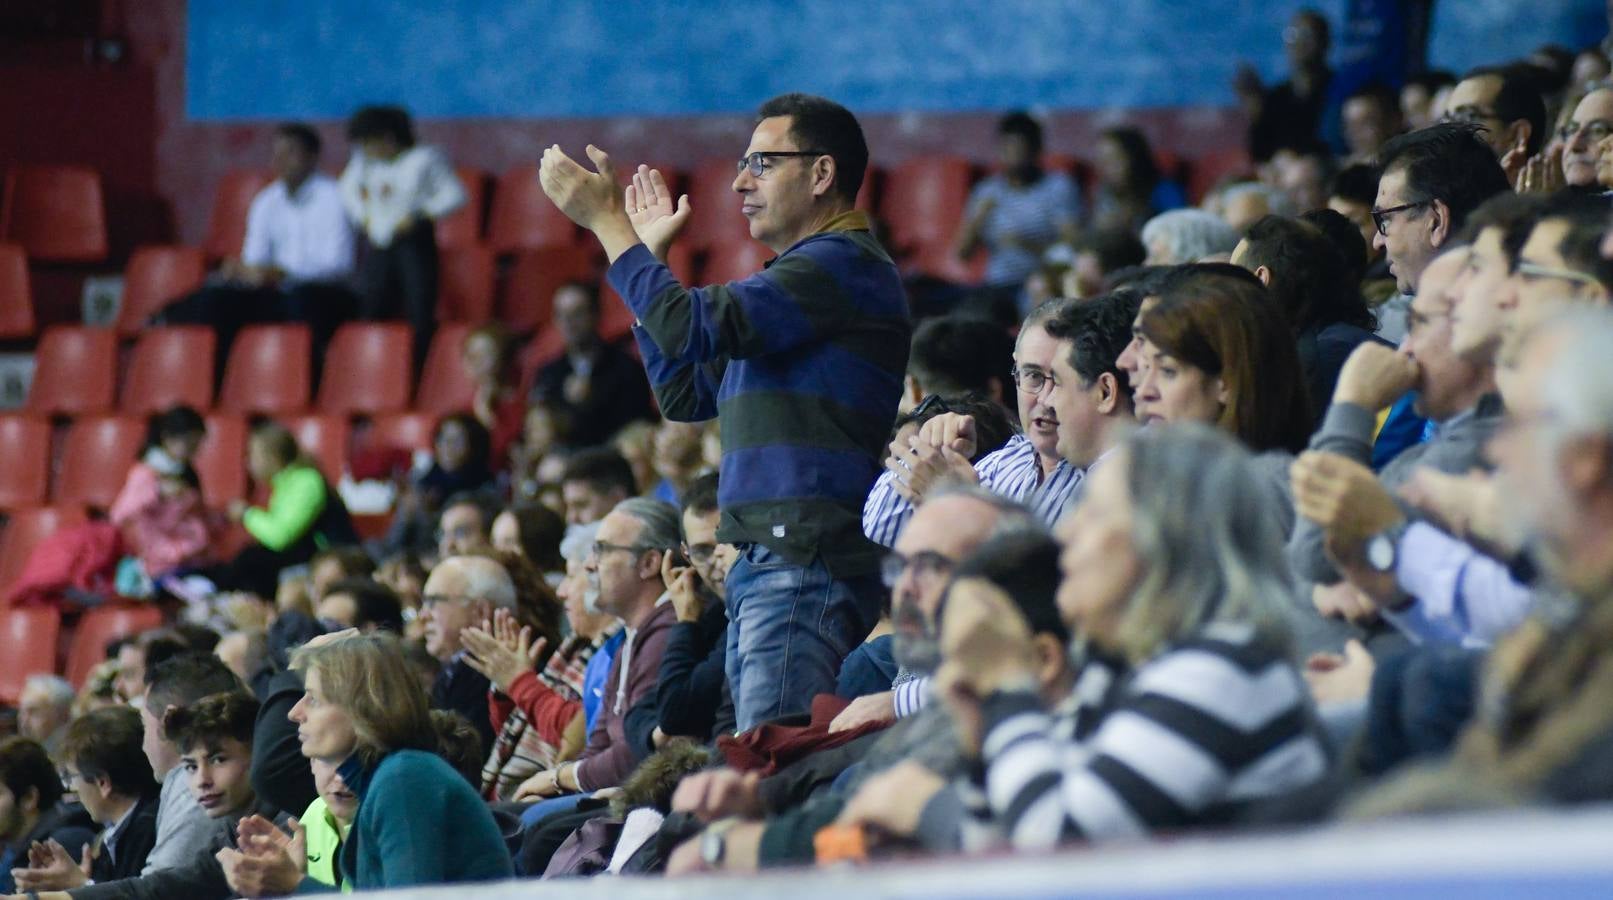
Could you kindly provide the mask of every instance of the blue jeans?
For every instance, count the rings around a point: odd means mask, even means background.
[[[782,716],[809,712],[812,697],[820,693],[834,693],[841,662],[870,632],[878,619],[884,589],[876,575],[835,580],[819,558],[804,567],[793,564],[761,544],[743,545],[726,579],[729,624],[725,668],[735,707],[737,729],[741,731]]]

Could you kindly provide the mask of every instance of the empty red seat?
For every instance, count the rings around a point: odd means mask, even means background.
[[[133,636],[161,626],[163,622],[161,610],[152,605],[132,603],[111,603],[91,608],[85,612],[75,627],[67,661],[65,676],[77,689],[97,664],[104,660],[106,647],[112,641]]]
[[[636,320],[636,316],[617,292],[606,282],[601,282],[600,287],[600,308],[599,333],[605,341],[614,342],[622,339],[629,335]]]
[[[107,229],[101,178],[95,170],[82,166],[18,165],[7,172],[4,205],[0,207],[0,239],[21,243],[31,258],[59,262],[95,262],[103,260],[108,252]]]
[[[226,363],[219,403],[220,410],[234,413],[275,415],[301,412],[307,408],[310,393],[311,371],[311,339],[308,327],[301,325],[266,325],[243,328],[237,335]]]
[[[54,502],[60,505],[77,504],[105,509],[111,505],[123,485],[131,465],[137,460],[146,438],[147,428],[143,421],[133,417],[101,416],[78,419],[69,427],[53,494]]]
[[[41,418],[25,415],[5,415],[0,417],[0,469],[0,509],[11,510],[39,506],[46,500],[49,475],[51,430],[48,422]]]
[[[77,415],[109,412],[113,407],[117,338],[111,329],[70,326],[54,326],[47,329],[36,351],[36,365],[27,405],[31,411],[48,415]]]
[[[242,253],[249,211],[253,199],[275,179],[273,173],[266,170],[234,170],[227,173],[215,190],[204,248],[208,256],[215,259],[239,257]]]
[[[0,243],[0,338],[32,337],[36,326],[33,297],[25,250],[21,245],[13,243]]]
[[[526,248],[552,246],[571,246],[577,243],[577,228],[549,199],[540,186],[537,164],[523,164],[510,169],[499,178],[495,187],[487,230],[488,244],[499,254]]]
[[[491,249],[477,243],[450,248],[444,248],[439,251],[438,297],[437,317],[440,322],[466,322],[479,324],[492,318],[496,276],[494,255]]]
[[[719,158],[705,161],[691,172],[687,191],[692,207],[689,220],[680,239],[698,252],[727,243],[750,240],[749,223],[741,211],[741,196],[732,189],[737,174],[735,159]]]
[[[942,279],[958,284],[975,285],[982,280],[987,259],[986,252],[977,252],[968,261],[956,259],[950,240],[935,244],[927,243],[911,248],[905,259],[904,271],[909,274],[920,274]]]
[[[212,406],[214,385],[213,367],[216,339],[212,330],[204,326],[170,326],[146,330],[137,338],[122,386],[119,409],[127,414],[144,416],[183,404],[204,413]]]
[[[28,678],[35,675],[54,673],[61,621],[60,609],[52,606],[0,610],[0,657],[6,664],[0,667],[0,703],[17,706]]]
[[[248,496],[245,459],[246,455],[247,431],[245,421],[238,415],[219,414],[206,417],[206,435],[193,461],[201,485],[204,501],[210,508],[221,509],[227,507],[230,502],[244,499]]]
[[[553,294],[564,284],[572,281],[593,282],[598,276],[594,257],[587,249],[579,247],[547,247],[527,250],[518,253],[505,281],[499,300],[498,319],[513,330],[524,334],[546,324],[553,318]]]
[[[904,252],[921,244],[941,244],[951,241],[963,217],[973,175],[973,167],[966,159],[949,156],[914,157],[891,170],[885,179],[880,207],[881,213],[891,232],[892,246]]]
[[[427,412],[409,412],[378,416],[372,419],[364,440],[366,446],[373,449],[392,449],[433,451],[434,435],[437,424],[437,417]]]
[[[0,597],[7,595],[25,567],[35,547],[45,538],[62,528],[83,523],[86,519],[84,511],[77,507],[44,507],[13,512],[0,533]]]
[[[434,335],[423,369],[414,408],[423,411],[440,415],[469,410],[472,405],[475,387],[466,371],[462,360],[464,343],[472,328],[465,324],[444,324],[439,327]]]
[[[300,448],[317,466],[331,484],[339,483],[346,469],[351,426],[346,416],[330,414],[312,414],[283,419],[282,423],[292,432]]]
[[[122,297],[115,327],[121,337],[130,337],[140,332],[152,316],[173,301],[194,291],[201,286],[206,274],[205,258],[201,250],[193,247],[152,245],[138,248],[133,253],[125,271]]]
[[[400,411],[407,407],[411,396],[411,361],[412,333],[407,325],[400,323],[350,323],[340,327],[332,338],[320,387],[317,406],[321,413],[336,415],[371,414]]]
[[[712,248],[708,254],[703,270],[702,284],[724,284],[745,278],[762,270],[766,262],[776,256],[769,248],[753,240],[735,241]]]
[[[478,169],[460,166],[455,171],[466,192],[466,204],[457,211],[437,221],[435,225],[435,239],[439,250],[452,249],[478,244],[482,239],[483,219],[486,208],[486,196],[487,174]]]

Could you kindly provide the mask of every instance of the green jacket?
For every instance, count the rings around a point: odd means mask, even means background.
[[[329,810],[323,796],[313,801],[300,819],[305,834],[308,876],[325,885],[341,888],[344,893],[351,893],[351,887],[340,883],[337,868],[337,860],[343,841],[343,830]]]

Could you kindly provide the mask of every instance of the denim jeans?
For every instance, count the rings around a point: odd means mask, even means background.
[[[804,567],[793,564],[761,544],[742,545],[726,581],[729,623],[725,667],[735,707],[737,730],[742,731],[782,716],[809,712],[812,697],[820,693],[834,693],[842,660],[864,640],[878,620],[883,590],[877,575],[835,580],[819,558]]]

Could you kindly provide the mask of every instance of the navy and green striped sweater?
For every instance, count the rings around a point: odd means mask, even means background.
[[[818,554],[837,578],[874,572],[881,550],[864,537],[860,524],[861,507],[877,474],[900,397],[912,330],[898,268],[870,232],[866,215],[850,211],[788,249],[760,272],[740,281],[696,289],[684,288],[642,244],[621,255],[609,269],[609,280],[640,319],[634,330],[662,414],[675,421],[721,420],[720,541],[761,544],[797,565],[806,565]]]

